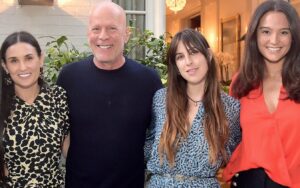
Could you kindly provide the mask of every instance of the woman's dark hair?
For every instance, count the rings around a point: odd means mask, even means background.
[[[166,98],[166,121],[165,121],[159,145],[159,151],[161,160],[165,154],[171,167],[174,165],[175,155],[178,147],[179,141],[181,138],[185,139],[190,131],[190,127],[188,119],[188,107],[187,84],[186,80],[180,75],[177,67],[175,58],[179,42],[183,43],[187,49],[192,49],[199,52],[205,56],[207,63],[208,69],[206,77],[204,95],[202,100],[205,111],[205,117],[203,123],[205,130],[205,134],[208,141],[209,149],[209,157],[211,162],[214,164],[220,155],[226,162],[227,158],[227,154],[225,148],[228,138],[228,122],[226,118],[221,98],[220,85],[218,79],[217,66],[209,46],[205,38],[197,31],[190,29],[185,29],[182,31],[177,33],[172,40],[167,54],[168,76],[168,84]]]
[[[14,88],[14,84],[13,83],[9,84],[5,81],[9,79],[11,80],[10,75],[5,72],[2,66],[1,65],[0,72],[1,77],[0,100],[0,112],[1,110],[0,117],[0,183],[4,181],[4,149],[2,141],[3,141],[3,131],[5,127],[5,122],[10,114],[10,112],[13,106],[13,98],[15,94]],[[10,47],[15,44],[20,42],[29,44],[34,47],[36,51],[38,56],[41,57],[42,54],[40,46],[38,42],[35,38],[34,36],[29,33],[24,31],[19,31],[21,32],[15,32],[11,34],[6,38],[2,44],[0,51],[1,64],[2,63],[6,64],[6,53],[9,47]],[[44,85],[44,82],[40,76],[38,82],[40,86]]]
[[[253,15],[249,24],[247,34],[246,32],[245,51],[245,55],[244,60],[240,68],[239,74],[233,83],[232,88],[232,93],[234,97],[240,98],[247,95],[252,89],[258,88],[261,84],[263,80],[265,70],[265,66],[264,59],[262,55],[259,51],[257,41],[257,34],[258,26],[262,17],[267,13],[271,11],[279,12],[283,13],[286,17],[289,23],[289,28],[291,33],[292,39],[291,47],[289,51],[286,55],[285,60],[282,71],[282,79],[283,85],[286,90],[287,94],[287,98],[292,100],[298,103],[300,103],[300,33],[300,23],[299,16],[294,8],[287,2],[283,0],[268,0],[259,5]]]

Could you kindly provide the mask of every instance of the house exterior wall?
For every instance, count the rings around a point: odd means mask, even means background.
[[[51,39],[44,36],[58,37],[63,35],[67,36],[71,43],[78,49],[82,50],[86,49],[87,39],[86,35],[87,29],[88,15],[91,7],[102,0],[54,0],[54,6],[42,6],[24,5],[22,6],[18,4],[18,0],[0,0],[0,45],[7,35],[15,31],[25,30],[33,34],[38,40],[43,49],[45,45]],[[164,27],[165,23],[164,14],[165,11],[164,0],[146,0],[147,4],[146,13],[147,18],[146,25],[146,29],[154,31],[156,35],[160,35],[165,31]],[[159,15],[163,17],[153,19],[153,15]]]
[[[33,34],[39,41],[42,47],[44,47],[47,41],[52,40],[49,38],[40,38],[47,36],[57,37],[59,36],[66,35],[75,46],[81,49],[85,47],[82,45],[87,43],[86,34],[87,19],[89,12],[91,6],[96,3],[94,0],[71,0],[67,1],[65,0],[65,4],[59,4],[58,5],[59,1],[55,1],[54,6],[38,6],[26,5],[22,6],[18,5],[17,0],[13,1],[4,0],[0,0],[0,43],[4,40],[7,35],[15,31],[25,30]]]

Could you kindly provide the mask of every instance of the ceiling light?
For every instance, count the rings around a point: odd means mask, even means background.
[[[166,0],[166,3],[168,8],[176,13],[184,8],[186,3],[186,0]]]

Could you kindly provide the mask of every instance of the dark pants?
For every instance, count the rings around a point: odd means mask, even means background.
[[[231,186],[231,188],[288,188],[285,186],[283,186],[271,180],[262,168],[258,168],[256,169],[252,169],[245,171],[240,172],[235,175],[232,179]]]

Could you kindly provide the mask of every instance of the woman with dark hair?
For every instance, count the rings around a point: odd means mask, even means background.
[[[217,74],[216,64],[209,46],[205,38],[197,31],[190,29],[185,29],[175,35],[171,42],[167,57],[168,73],[168,87],[157,91],[154,97],[153,104],[153,117],[151,127],[148,133],[145,149],[145,153],[147,162],[147,168],[150,173],[150,179],[146,186],[150,187],[220,187],[216,178],[216,174],[220,167],[226,163],[235,147],[239,142],[240,138],[239,117],[239,101],[221,92]]]
[[[229,163],[224,171],[224,177],[226,181],[232,179],[232,187],[254,188],[278,188],[283,187],[300,188],[300,151],[299,147],[300,129],[300,32],[300,22],[299,17],[296,11],[288,2],[281,0],[268,0],[259,5],[253,15],[248,27],[245,46],[245,58],[238,74],[232,83],[231,90],[232,95],[240,100],[241,104],[241,116],[242,140],[232,156]]]
[[[68,115],[68,109],[65,92],[62,88],[57,86],[49,87],[45,84],[42,78],[42,69],[44,58],[37,40],[29,33],[22,31],[13,33],[6,38],[2,44],[0,53],[1,61],[1,74],[3,83],[1,89],[1,108],[0,131],[1,137],[0,174],[1,182],[7,186],[16,188],[33,187],[43,187],[56,188],[63,185],[63,176],[59,167],[61,155],[63,149],[66,156],[68,141],[67,137],[69,128]]]

